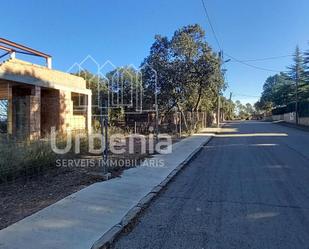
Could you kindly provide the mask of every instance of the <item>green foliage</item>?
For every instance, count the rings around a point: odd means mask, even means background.
[[[205,32],[198,24],[185,26],[177,30],[170,39],[160,35],[155,35],[155,40],[150,49],[150,53],[144,60],[141,65],[141,71],[137,72],[133,69],[128,67],[120,68],[107,73],[106,77],[109,82],[114,82],[115,75],[119,75],[119,84],[123,86],[120,91],[117,87],[111,87],[111,96],[119,94],[123,96],[124,103],[120,103],[120,108],[110,111],[109,115],[115,119],[122,119],[124,112],[136,111],[136,107],[142,107],[135,103],[141,103],[136,94],[133,94],[133,100],[131,98],[131,91],[139,88],[143,88],[143,95],[142,108],[145,110],[153,110],[154,106],[156,93],[160,113],[165,114],[171,111],[179,110],[182,114],[184,120],[184,112],[195,112],[204,111],[211,112],[217,108],[217,99],[221,92],[225,86],[223,76],[221,69],[221,60],[218,55],[212,50],[206,41],[205,36]],[[92,89],[94,102],[97,98],[98,88],[105,94],[108,89],[104,87],[105,79],[96,76],[87,71],[84,71],[78,74],[86,79],[88,88]],[[234,109],[233,104],[226,101],[223,106],[229,113],[228,116],[232,118]],[[134,108],[128,104],[132,100]],[[94,112],[99,114],[98,107]],[[184,127],[188,128],[185,120]]]
[[[272,115],[281,115],[285,113],[287,113],[287,106],[282,106],[284,107],[278,107],[272,110]]]
[[[309,101],[303,101],[301,102],[300,102],[298,107],[299,109],[299,117],[309,117]],[[294,111],[295,109],[295,102],[294,104]]]
[[[235,112],[236,104],[231,100],[226,99],[225,97],[221,97],[221,113],[222,111],[225,115],[225,119],[228,120],[233,120],[235,117]]]
[[[258,104],[261,109],[269,109],[266,107],[269,107],[269,103],[270,103],[274,106],[286,105],[288,103],[293,100],[294,94],[293,87],[293,82],[289,77],[288,75],[284,73],[280,73],[273,76],[268,77],[265,83],[264,82],[262,97],[261,95],[260,103]]]
[[[205,33],[199,25],[188,25],[176,31],[171,39],[157,35],[150,51],[150,55],[146,58],[142,64],[143,81],[146,87],[146,96],[151,100],[157,84],[159,105],[161,110],[168,111],[175,107],[182,111],[200,111],[198,110],[213,108],[218,94],[224,85],[220,65],[220,59],[214,53],[205,40]]]
[[[115,110],[116,113],[123,114],[124,111],[129,112],[135,112],[136,108],[140,108],[141,99],[139,98],[142,86],[141,75],[138,71],[131,67],[125,66],[126,67],[121,67],[111,71],[106,74],[106,77],[110,83],[110,94],[111,102],[118,105],[113,106],[122,109],[120,110]]]
[[[293,58],[293,64],[288,67],[289,71],[287,74],[285,73],[276,74],[276,75],[268,77],[265,83],[264,83],[262,95],[260,99],[256,104],[256,106],[259,110],[263,110],[269,113],[273,107],[277,109],[272,112],[274,113],[281,113],[286,110],[281,106],[287,106],[287,108],[292,108],[288,106],[291,106],[296,100],[296,89],[298,89],[297,93],[297,97],[298,101],[304,103],[309,100],[309,86],[308,82],[309,68],[309,52],[304,53],[304,56],[297,45]]]
[[[282,114],[295,112],[296,108],[296,106],[295,102],[292,102],[287,105],[288,106],[278,107],[272,110],[272,114],[275,115],[282,115]],[[303,101],[298,103],[298,109],[299,117],[309,117],[309,101]]]
[[[246,119],[251,117],[256,112],[254,107],[249,103],[248,103],[244,105],[238,100],[235,102],[236,112],[236,117],[240,119]]]
[[[105,79],[98,75],[92,73],[86,70],[84,70],[77,73],[75,74],[85,79],[86,83],[86,87],[91,90],[92,90],[92,103],[93,109],[92,111],[94,115],[99,115],[101,110],[98,107],[102,105],[99,100],[100,100],[99,94],[107,95],[108,90],[107,86],[108,86],[106,79]]]
[[[289,71],[289,75],[290,79],[296,82],[300,83],[305,81],[305,70],[306,66],[305,64],[305,60],[298,46],[297,46],[293,57],[293,61],[294,63],[290,66],[288,67]]]
[[[272,102],[266,101],[267,102],[263,102],[262,100],[257,101],[254,105],[254,107],[257,113],[262,114],[263,112],[270,113],[272,109]]]

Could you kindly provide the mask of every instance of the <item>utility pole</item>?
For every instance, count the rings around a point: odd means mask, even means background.
[[[297,69],[296,76],[296,99],[295,108],[296,118],[296,122],[297,126],[299,124],[299,120],[298,107],[298,92],[299,78],[299,74]]]
[[[298,46],[297,46],[295,54],[295,83],[296,87],[295,100],[295,119],[297,126],[299,123],[299,95],[298,91],[300,80],[301,80],[303,75],[302,76],[302,72],[303,74],[301,66],[303,62],[301,58],[300,52]]]
[[[219,129],[220,123],[220,90],[218,87],[217,94],[218,97],[217,98],[218,103],[217,104],[217,126]],[[223,58],[224,58],[223,55],[223,51],[222,49],[219,53],[219,63],[220,69],[221,71],[221,66],[226,63],[230,61],[232,60],[230,59],[224,61]],[[222,70],[221,72],[223,76],[223,81],[225,81],[224,76],[226,70]],[[232,94],[231,92],[230,98],[231,100]]]
[[[217,104],[217,128],[221,127],[220,126],[220,95],[218,91]]]
[[[220,91],[218,87],[217,96],[217,128],[221,127],[220,126]],[[221,71],[221,67],[223,59],[223,53],[222,49],[219,53],[219,59],[220,69]]]
[[[158,97],[157,82],[155,84],[155,111],[156,115],[155,126],[156,142],[156,144],[158,143],[159,139],[159,117],[158,102]]]
[[[232,105],[231,107],[232,101],[232,92],[230,92],[229,103],[229,120],[232,120],[233,119],[232,110]]]

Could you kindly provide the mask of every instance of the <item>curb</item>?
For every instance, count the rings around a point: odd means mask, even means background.
[[[110,247],[117,237],[144,209],[148,207],[151,202],[167,185],[179,172],[193,160],[202,149],[206,145],[212,140],[213,136],[210,136],[205,142],[196,149],[181,163],[169,174],[165,180],[164,180],[158,185],[152,189],[150,193],[149,193],[138,202],[138,204],[133,207],[122,219],[119,223],[114,226],[108,231],[99,239],[94,243],[91,249],[106,249],[110,248]]]

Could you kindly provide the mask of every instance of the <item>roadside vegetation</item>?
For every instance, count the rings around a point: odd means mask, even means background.
[[[223,92],[227,86],[224,80],[224,73],[221,69],[221,57],[209,45],[206,40],[205,32],[198,24],[181,27],[170,37],[156,35],[149,53],[141,63],[139,71],[131,66],[123,66],[106,73],[104,77],[97,75],[85,70],[75,73],[86,80],[87,88],[92,89],[93,99],[93,113],[94,117],[93,126],[95,132],[102,132],[102,120],[98,117],[104,114],[109,116],[109,135],[116,133],[127,135],[135,132],[146,135],[154,131],[156,124],[155,102],[158,106],[159,120],[158,129],[159,133],[169,133],[175,140],[181,136],[189,135],[202,128],[213,124],[219,103],[221,113],[224,113],[224,119],[229,120],[236,118],[247,119],[255,112],[251,104],[242,105],[239,101],[234,102],[224,97]],[[3,134],[0,143],[0,176],[3,181],[26,176],[38,175],[46,169],[53,168],[56,159],[60,157],[51,150],[49,138],[37,141],[21,141],[9,138]],[[121,95],[121,105],[111,108],[99,108],[99,106],[107,106],[106,101],[99,101],[108,99],[108,94],[112,94],[114,99]],[[0,129],[5,129],[7,102],[0,101]],[[81,155],[76,156],[72,151],[65,156],[73,158],[87,155],[87,135],[81,142]],[[121,90],[114,86],[110,90],[107,83],[116,81],[117,85],[122,85]],[[129,114],[135,112],[139,108],[147,111],[141,115]],[[143,95],[132,94],[142,89]],[[133,102],[138,106],[127,105]],[[60,141],[65,139],[60,137]]]
[[[7,139],[6,137],[2,136],[0,139],[0,183],[14,180],[20,177],[24,177],[33,175],[37,175],[46,169],[51,167],[54,163],[57,156],[52,150],[49,141],[41,140],[33,142],[25,141],[21,141],[17,142],[14,140]]]
[[[255,105],[255,107],[258,111],[266,113],[267,115],[276,114],[283,114],[289,112],[295,112],[296,108],[296,101],[298,105],[298,113],[300,117],[309,117],[309,51],[302,52],[297,45],[293,57],[293,64],[287,67],[287,71],[276,74],[267,78],[263,86],[263,91],[260,100]]]
[[[103,77],[86,70],[76,73],[86,80],[88,88],[92,90],[94,105],[101,106],[107,106],[106,102],[95,102],[99,99],[107,99],[107,95],[110,89],[115,96],[123,96],[122,103],[140,103],[137,107],[148,111],[139,115],[129,114],[135,111],[136,106],[124,105],[109,109],[93,108],[94,119],[93,127],[96,132],[102,131],[102,120],[98,117],[104,114],[109,116],[109,134],[120,133],[126,136],[135,132],[146,135],[153,133],[156,123],[155,102],[158,106],[159,133],[170,133],[174,142],[204,127],[212,125],[218,106],[218,98],[220,98],[220,111],[225,114],[224,119],[233,119],[239,115],[234,113],[238,107],[240,115],[243,119],[248,108],[233,102],[222,95],[226,85],[221,68],[221,59],[219,54],[215,53],[206,41],[205,32],[199,25],[188,25],[175,31],[171,37],[156,35],[148,55],[141,63],[140,71],[128,65],[120,67],[108,73]],[[0,229],[52,203],[92,183],[103,180],[102,173],[102,168],[97,165],[90,167],[59,167],[54,164],[57,159],[100,159],[101,155],[96,156],[88,153],[87,136],[81,141],[81,153],[77,155],[71,151],[67,154],[62,156],[54,153],[51,148],[49,138],[33,141],[22,141],[10,138],[5,134],[0,134],[0,196],[3,201],[0,210]],[[136,141],[134,155],[123,154],[117,156],[111,155],[115,160],[122,159],[142,160],[149,155],[140,154],[138,141]],[[5,115],[7,111],[7,103],[1,101],[0,112],[0,130],[6,130],[7,117]],[[117,76],[117,83],[123,86],[120,90],[116,87],[111,89],[107,88],[106,80],[112,81]],[[131,100],[131,91],[139,91],[143,89],[143,101],[135,94]],[[124,168],[119,170],[115,168],[112,172],[113,177],[119,176]],[[60,147],[65,147],[65,137],[59,136]]]
[[[89,87],[96,93],[98,88],[106,95],[108,91],[105,80],[113,81],[116,74],[124,90],[112,89],[113,94],[122,94],[125,104],[131,99],[131,92],[130,88],[133,87],[134,92],[142,87],[143,91],[143,97],[142,102],[134,96],[133,103],[139,102],[141,104],[140,108],[144,110],[154,110],[154,106],[156,102],[156,92],[160,119],[164,120],[170,115],[177,113],[181,115],[183,132],[191,133],[197,130],[201,123],[200,118],[192,119],[189,118],[200,112],[205,112],[209,115],[208,125],[212,125],[213,115],[216,111],[218,103],[218,97],[221,96],[222,110],[226,112],[228,117],[232,117],[234,106],[231,100],[226,99],[221,95],[226,86],[221,68],[221,60],[220,55],[213,50],[206,41],[205,32],[198,24],[183,27],[175,31],[172,37],[168,37],[160,35],[156,35],[148,56],[141,62],[140,71],[128,66],[124,66],[107,73],[105,78],[94,75],[87,71],[79,72],[79,75],[85,78]],[[111,123],[124,122],[126,117],[124,114],[135,110],[131,107],[125,106],[120,108],[114,108],[109,112]],[[99,113],[99,108],[95,111]]]

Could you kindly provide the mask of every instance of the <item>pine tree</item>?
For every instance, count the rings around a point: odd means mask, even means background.
[[[291,79],[295,82],[295,103],[296,121],[297,125],[298,123],[298,117],[299,112],[298,107],[299,103],[299,98],[300,92],[302,96],[303,94],[305,89],[301,89],[305,86],[305,65],[304,58],[298,46],[297,46],[295,50],[294,56],[293,58],[294,64],[289,67],[289,75]]]
[[[304,57],[305,71],[305,80],[308,84],[309,80],[309,49],[304,53]]]
[[[299,47],[297,46],[294,53],[293,58],[294,63],[289,68],[288,66],[289,72],[289,74],[290,78],[296,82],[297,80],[299,84],[300,83],[305,80],[305,60],[303,56]]]

